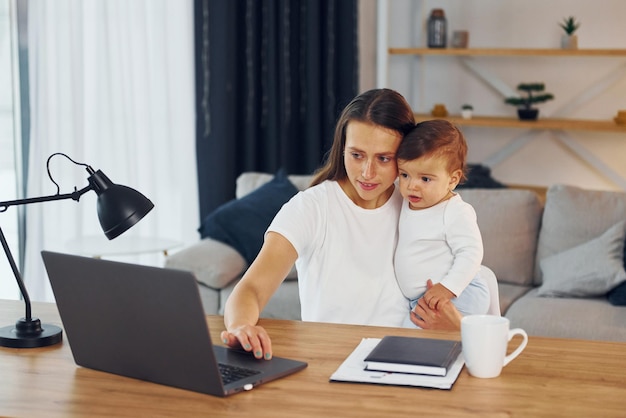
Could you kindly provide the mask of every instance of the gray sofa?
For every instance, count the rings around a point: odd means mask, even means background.
[[[483,264],[491,268],[497,275],[501,310],[511,321],[511,326],[524,328],[529,335],[600,340],[626,341],[626,307],[612,304],[626,294],[626,273],[624,269],[624,244],[626,212],[626,193],[585,190],[570,186],[557,185],[549,188],[544,195],[533,190],[514,188],[482,189],[457,189],[464,199],[475,207],[485,248]],[[206,237],[194,245],[171,254],[166,261],[166,267],[190,270],[197,276],[206,314],[222,314],[225,301],[249,263],[231,246]],[[264,317],[300,319],[300,311],[296,271],[292,271],[262,313]],[[236,194],[239,200],[272,179],[274,175],[263,173],[244,173],[237,179]],[[308,186],[311,176],[288,176],[289,180],[301,191]],[[607,298],[607,293],[612,290],[612,303]]]

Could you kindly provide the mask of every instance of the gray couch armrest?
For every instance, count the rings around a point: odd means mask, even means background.
[[[167,257],[164,267],[186,270],[193,272],[197,280],[205,286],[214,289],[222,289],[239,277],[248,266],[243,257],[233,248],[223,243],[209,238],[205,238],[197,243],[180,251],[174,253]]]
[[[175,269],[190,271],[194,274],[199,285],[199,292],[205,313],[215,315],[220,314],[220,308],[223,303],[222,289],[230,285],[234,285],[248,266],[245,260],[238,252],[228,245],[212,239],[206,238],[182,250],[171,254],[166,258],[165,267]]]

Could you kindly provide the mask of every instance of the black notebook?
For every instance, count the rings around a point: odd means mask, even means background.
[[[461,353],[461,341],[421,338],[413,337],[387,336],[382,339],[365,359],[367,370],[421,374],[440,376],[445,376],[448,369]]]

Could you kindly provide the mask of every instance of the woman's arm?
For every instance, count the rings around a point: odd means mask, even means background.
[[[260,313],[287,275],[297,258],[297,252],[289,241],[281,235],[275,232],[267,232],[264,243],[257,257],[236,286],[226,302],[224,314],[224,319],[226,330],[222,332],[221,337],[224,343],[230,346],[236,346],[240,345],[247,351],[252,351],[257,358],[272,358],[271,341],[266,331],[261,327],[256,325],[258,321]]]

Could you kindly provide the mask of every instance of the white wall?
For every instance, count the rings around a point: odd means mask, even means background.
[[[445,10],[449,32],[462,29],[470,31],[470,47],[537,48],[559,48],[562,31],[558,24],[563,18],[573,14],[582,24],[578,31],[579,48],[626,48],[626,2],[619,0],[574,1],[570,0],[527,0],[523,2],[496,0],[388,0],[388,45],[395,47],[425,47],[425,23],[431,8],[440,7]],[[522,140],[529,130],[463,127],[469,143],[469,162],[485,162],[491,165],[493,177],[504,182],[545,186],[558,183],[570,184],[592,189],[619,190],[626,188],[626,134],[578,131],[566,131],[574,144],[599,162],[599,168],[593,166],[560,143],[555,132],[545,131]],[[597,97],[563,116],[571,118],[612,120],[618,109],[626,109],[626,57],[474,57],[474,61],[503,81],[513,90],[518,83],[540,81],[546,83],[546,91],[555,94],[555,100],[539,105],[541,114],[547,117],[577,98],[579,94],[609,75],[618,74],[615,81]],[[389,56],[387,86],[403,93],[417,112],[427,113],[434,103],[444,103],[451,112],[458,113],[461,103],[470,102],[478,115],[515,117],[515,108],[503,103],[503,96],[462,67],[457,57]],[[361,91],[374,87],[371,83],[375,69],[370,62],[361,61]],[[363,35],[360,40],[361,57],[368,56],[364,51],[375,50],[376,44]],[[498,152],[523,143],[518,151],[501,161],[494,157]],[[360,0],[361,14],[371,14],[374,7],[372,0]],[[362,25],[359,32],[373,29]]]
[[[358,6],[359,50],[359,87],[360,91],[365,91],[370,89],[376,87],[376,55],[377,51],[376,47],[377,31],[377,0],[359,0]]]

